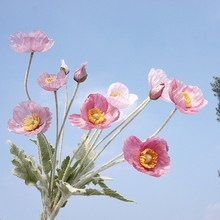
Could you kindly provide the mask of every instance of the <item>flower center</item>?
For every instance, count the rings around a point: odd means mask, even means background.
[[[119,92],[113,92],[112,91],[111,96],[116,97],[121,96],[123,95]]]
[[[187,109],[189,107],[191,107],[191,100],[189,96],[186,92],[181,92],[182,96],[183,95],[186,105]]]
[[[158,154],[156,152],[149,148],[146,148],[145,150],[141,152],[139,160],[141,165],[145,168],[146,168],[150,169],[155,167],[157,163]]]
[[[88,119],[91,123],[96,124],[102,124],[100,123],[104,122],[105,118],[105,113],[101,112],[100,109],[95,107],[95,108],[90,109],[88,112]]]
[[[38,127],[40,123],[40,119],[38,115],[36,114],[32,114],[34,115],[27,115],[25,119],[24,117],[23,123],[23,127],[25,131],[30,131],[34,130]]]
[[[52,76],[54,77],[48,77],[45,79],[45,83],[48,84],[52,83],[56,80],[57,76]]]

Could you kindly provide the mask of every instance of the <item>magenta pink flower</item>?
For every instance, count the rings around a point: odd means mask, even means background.
[[[37,80],[39,85],[44,89],[48,91],[56,91],[60,88],[67,83],[67,77],[66,73],[62,70],[59,70],[61,71],[57,74],[49,74],[45,72],[41,73]]]
[[[52,117],[50,112],[48,108],[46,107],[42,107],[39,105],[31,101],[25,101],[16,106],[13,112],[13,118],[9,120],[8,125],[8,129],[10,132],[14,132],[18,134],[23,134],[28,136],[32,136],[37,134],[41,132],[42,133],[46,132],[50,126],[51,125]]]
[[[170,168],[170,159],[168,155],[168,147],[167,142],[163,139],[152,137],[143,142],[136,137],[134,136],[129,136],[125,141],[123,147],[123,152],[125,160],[126,160],[136,169],[141,172],[146,173],[152,176],[158,177],[163,175],[167,173],[167,172]]]
[[[111,84],[108,90],[107,95],[107,99],[109,103],[110,103],[117,108],[120,109],[126,108],[135,102],[138,98],[138,96],[134,94],[130,94],[129,91],[129,90],[124,84],[117,82],[112,84]]]
[[[87,63],[86,62],[82,64],[81,65],[79,69],[75,71],[74,76],[74,80],[79,83],[84,82],[86,79],[88,75],[85,67]]]
[[[151,88],[150,93],[149,95],[152,100],[155,100],[161,97],[163,99],[166,101],[170,101],[169,95],[168,92],[170,80],[167,76],[165,72],[164,71],[160,69],[156,69],[152,68],[149,73],[148,76],[148,80]]]
[[[203,97],[202,91],[197,87],[195,86],[187,86],[185,85],[181,82],[175,79],[170,83],[170,87],[169,94],[170,98],[175,105],[177,109],[186,114],[194,114],[196,113],[208,103]]]
[[[104,129],[110,126],[110,124],[114,122],[119,118],[120,114],[119,110],[108,103],[105,97],[100,94],[90,94],[82,106],[81,110],[81,114],[73,114],[69,116],[69,119],[72,125],[81,128],[85,130],[90,130],[93,128],[100,129]]]
[[[54,44],[54,42],[53,40],[48,38],[47,35],[43,32],[38,30],[34,30],[29,33],[19,32],[17,32],[11,35],[10,38],[12,44],[10,45],[11,49],[16,50],[14,51],[22,53],[25,52],[45,52],[49,50]]]

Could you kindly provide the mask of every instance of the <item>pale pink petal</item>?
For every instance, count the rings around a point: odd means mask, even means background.
[[[149,73],[148,76],[148,81],[150,85],[151,89],[150,94],[150,98],[152,98],[154,100],[160,97],[164,100],[170,102],[170,100],[168,92],[170,84],[170,79],[169,79],[164,71],[160,69],[156,69],[152,68]]]
[[[107,97],[106,97],[109,103],[119,109],[121,109],[126,108],[134,103],[138,98],[138,96],[134,94],[130,94],[128,89],[124,84],[117,82],[112,84],[111,84],[109,88],[107,93]]]
[[[42,107],[39,105],[31,101],[25,101],[16,106],[13,112],[13,116],[8,122],[8,130],[19,134],[23,134],[29,136],[35,135],[41,132],[46,132],[51,125],[52,120],[52,116],[48,108],[46,107]],[[31,116],[36,114],[39,118],[39,124],[37,124],[37,127],[32,130],[29,131],[24,129],[23,125],[24,121],[24,120],[27,116]]]

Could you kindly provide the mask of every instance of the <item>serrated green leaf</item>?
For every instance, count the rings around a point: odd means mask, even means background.
[[[58,176],[58,180],[62,180],[65,172],[66,172],[66,173],[65,177],[66,175],[65,181],[69,183],[71,183],[73,180],[75,176],[75,172],[77,167],[80,162],[81,161],[76,161],[72,167],[69,167],[67,173],[66,170],[70,161],[70,157],[68,155],[63,161],[60,169],[57,169]]]
[[[96,152],[93,150],[91,150],[91,144],[90,142],[85,140],[86,136],[84,136],[83,135],[81,144],[79,144],[78,148],[74,153],[74,157],[75,157],[77,161],[81,161],[81,166],[85,168],[89,163],[90,165],[82,172],[86,173],[92,170],[95,166],[95,162],[92,162],[92,161],[95,156]],[[84,156],[87,155],[87,156],[85,159]]]
[[[129,200],[127,199],[122,196],[114,190],[112,190],[109,188],[104,188],[103,191],[106,196],[109,196],[116,199],[126,202],[135,202],[131,200]]]
[[[46,136],[42,133],[38,133],[37,136],[37,144],[39,152],[39,154],[41,161],[43,170],[45,174],[47,174],[51,171],[52,167],[52,153],[51,146],[47,140]]]
[[[36,184],[38,180],[42,178],[41,175],[40,170],[36,167],[34,159],[32,156],[28,158],[23,150],[20,151],[18,147],[14,144],[11,142],[9,142],[11,148],[10,149],[11,154],[15,157],[14,158],[12,161],[12,163],[15,167],[13,171],[12,170],[13,175],[14,175],[24,180],[27,185],[34,185]]]

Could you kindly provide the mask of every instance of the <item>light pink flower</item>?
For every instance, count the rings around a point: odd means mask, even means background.
[[[117,108],[120,109],[126,108],[135,102],[138,98],[138,96],[134,94],[130,94],[129,91],[129,90],[124,84],[117,82],[112,84],[111,84],[108,90],[107,95],[107,99],[109,103],[110,103]]]
[[[82,106],[81,110],[81,114],[73,114],[69,116],[69,119],[72,125],[81,128],[85,130],[90,130],[93,128],[100,129],[104,129],[110,126],[110,124],[114,122],[119,118],[120,114],[119,110],[108,103],[105,97],[100,94],[90,94]]]
[[[175,105],[177,109],[186,114],[194,114],[196,113],[208,103],[207,100],[204,99],[202,92],[197,86],[190,86],[192,85],[187,86],[182,83],[182,82],[175,79],[174,78],[170,84],[169,94],[170,98]]]
[[[13,33],[15,34],[10,35],[11,44],[10,47],[17,52],[23,53],[24,52],[45,52],[49,50],[54,44],[54,42],[51,38],[50,40],[45,33],[41,31],[37,30],[34,30],[29,33],[19,32]]]
[[[65,72],[66,76],[70,71],[69,67],[68,67],[63,59],[61,61],[61,65],[60,70],[63,70]]]
[[[43,133],[47,131],[51,124],[52,118],[51,114],[48,108],[46,107],[42,107],[39,105],[31,101],[25,101],[16,106],[13,112],[13,118],[9,120],[8,125],[8,129],[10,132],[14,132],[18,134],[23,134],[28,136],[32,136],[37,134],[39,133]]]
[[[170,159],[168,155],[168,147],[167,142],[163,139],[152,137],[143,142],[136,137],[134,136],[129,136],[125,141],[123,147],[123,152],[125,160],[126,160],[136,169],[141,172],[157,177],[161,176],[167,173],[167,172],[170,168]]]
[[[63,70],[59,70],[61,71],[57,74],[49,74],[45,72],[41,73],[37,80],[39,85],[44,89],[48,91],[56,91],[60,88],[67,83],[67,76]]]
[[[82,64],[81,65],[78,70],[75,71],[74,76],[74,80],[79,83],[84,82],[87,78],[88,75],[85,67],[87,63],[86,62]]]
[[[152,68],[149,73],[148,76],[148,80],[151,88],[150,93],[149,95],[152,100],[155,100],[161,97],[163,99],[170,102],[169,93],[168,95],[169,84],[171,80],[169,79],[164,71],[160,69],[156,69]]]

